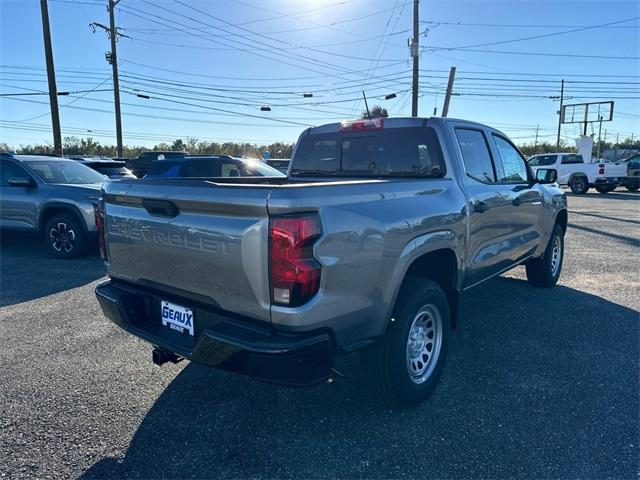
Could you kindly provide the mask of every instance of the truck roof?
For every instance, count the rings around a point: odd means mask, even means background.
[[[392,118],[382,118],[384,128],[399,128],[418,127],[437,124],[444,125],[451,122],[464,123],[485,128],[490,128],[494,130],[500,131],[492,127],[476,122],[463,119],[436,117],[394,117]],[[327,124],[309,128],[303,133],[312,134],[330,133],[339,131],[344,123],[352,123],[360,121],[364,121],[367,119],[360,119],[356,120],[351,120],[344,122]]]

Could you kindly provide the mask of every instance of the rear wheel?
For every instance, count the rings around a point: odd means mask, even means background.
[[[636,184],[632,185],[626,185],[625,188],[629,191],[633,192],[637,191],[640,187],[640,185]]]
[[[589,189],[589,185],[588,180],[586,176],[577,176],[572,178],[569,182],[569,186],[571,190],[574,194],[585,194]]]
[[[535,286],[544,287],[550,287],[556,284],[559,278],[562,269],[564,249],[564,233],[563,228],[557,224],[554,227],[552,234],[544,254],[541,258],[530,260],[526,265],[526,272],[529,283]]]
[[[69,214],[56,215],[47,222],[44,233],[44,239],[50,253],[59,258],[65,259],[74,258],[85,252],[87,245],[87,237],[80,223],[76,218]]]
[[[606,194],[612,192],[618,186],[616,185],[596,185],[595,188],[598,192],[602,194]]]
[[[410,406],[419,404],[427,398],[435,387],[442,372],[448,348],[449,334],[451,328],[449,306],[445,294],[439,285],[429,280],[416,278],[407,280],[398,296],[392,319],[385,336],[380,342],[365,349],[361,355],[362,366],[375,390],[382,399],[393,405],[400,406]]]

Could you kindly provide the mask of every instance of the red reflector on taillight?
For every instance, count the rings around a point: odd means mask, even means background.
[[[353,121],[346,121],[341,123],[340,131],[360,131],[369,130],[384,129],[384,118],[376,118],[374,119],[368,119]]]
[[[106,245],[105,240],[104,200],[100,198],[96,207],[95,208],[95,220],[98,237],[98,243],[100,259],[101,258],[106,261],[107,261]]]
[[[309,215],[275,217],[270,219],[270,281],[272,302],[276,304],[290,306],[297,306],[306,302],[318,292],[320,284],[321,266],[313,257],[313,245],[322,233],[320,220],[318,214],[307,214]]]
[[[605,165],[603,164],[599,164],[599,175],[604,175],[605,171]]]

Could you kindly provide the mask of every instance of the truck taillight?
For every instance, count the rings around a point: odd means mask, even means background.
[[[104,205],[104,201],[101,196],[98,202],[97,206],[95,208],[95,220],[98,237],[98,241],[99,253],[100,257],[105,261],[107,261],[106,245],[105,240],[105,224]]]
[[[271,295],[273,303],[292,307],[304,304],[318,292],[320,284],[321,266],[313,257],[313,246],[322,233],[320,218],[317,214],[306,214],[302,215],[275,217],[270,219],[269,239],[270,243],[270,281]]]
[[[340,127],[340,131],[358,131],[379,130],[384,128],[384,118],[375,118],[373,119],[365,119],[353,121],[346,121],[342,122]]]
[[[604,175],[605,173],[605,165],[603,164],[599,164],[599,175]]]

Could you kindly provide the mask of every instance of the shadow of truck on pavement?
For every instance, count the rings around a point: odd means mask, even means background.
[[[67,260],[54,258],[48,253],[45,245],[40,236],[32,232],[4,231],[0,233],[0,306],[13,305],[85,285],[105,275],[106,269],[103,261],[94,253],[75,259]]]
[[[300,478],[337,477],[398,478],[435,477],[458,478],[498,477],[631,478],[638,474],[639,312],[564,286],[539,290],[513,278],[496,278],[463,295],[460,325],[453,337],[449,360],[441,383],[427,403],[415,409],[393,411],[377,402],[359,373],[356,355],[342,359],[338,367],[346,375],[332,384],[305,390],[279,388],[190,363],[178,374],[147,413],[130,442],[124,458],[103,458],[86,471],[82,478]],[[112,421],[120,421],[116,411]]]

